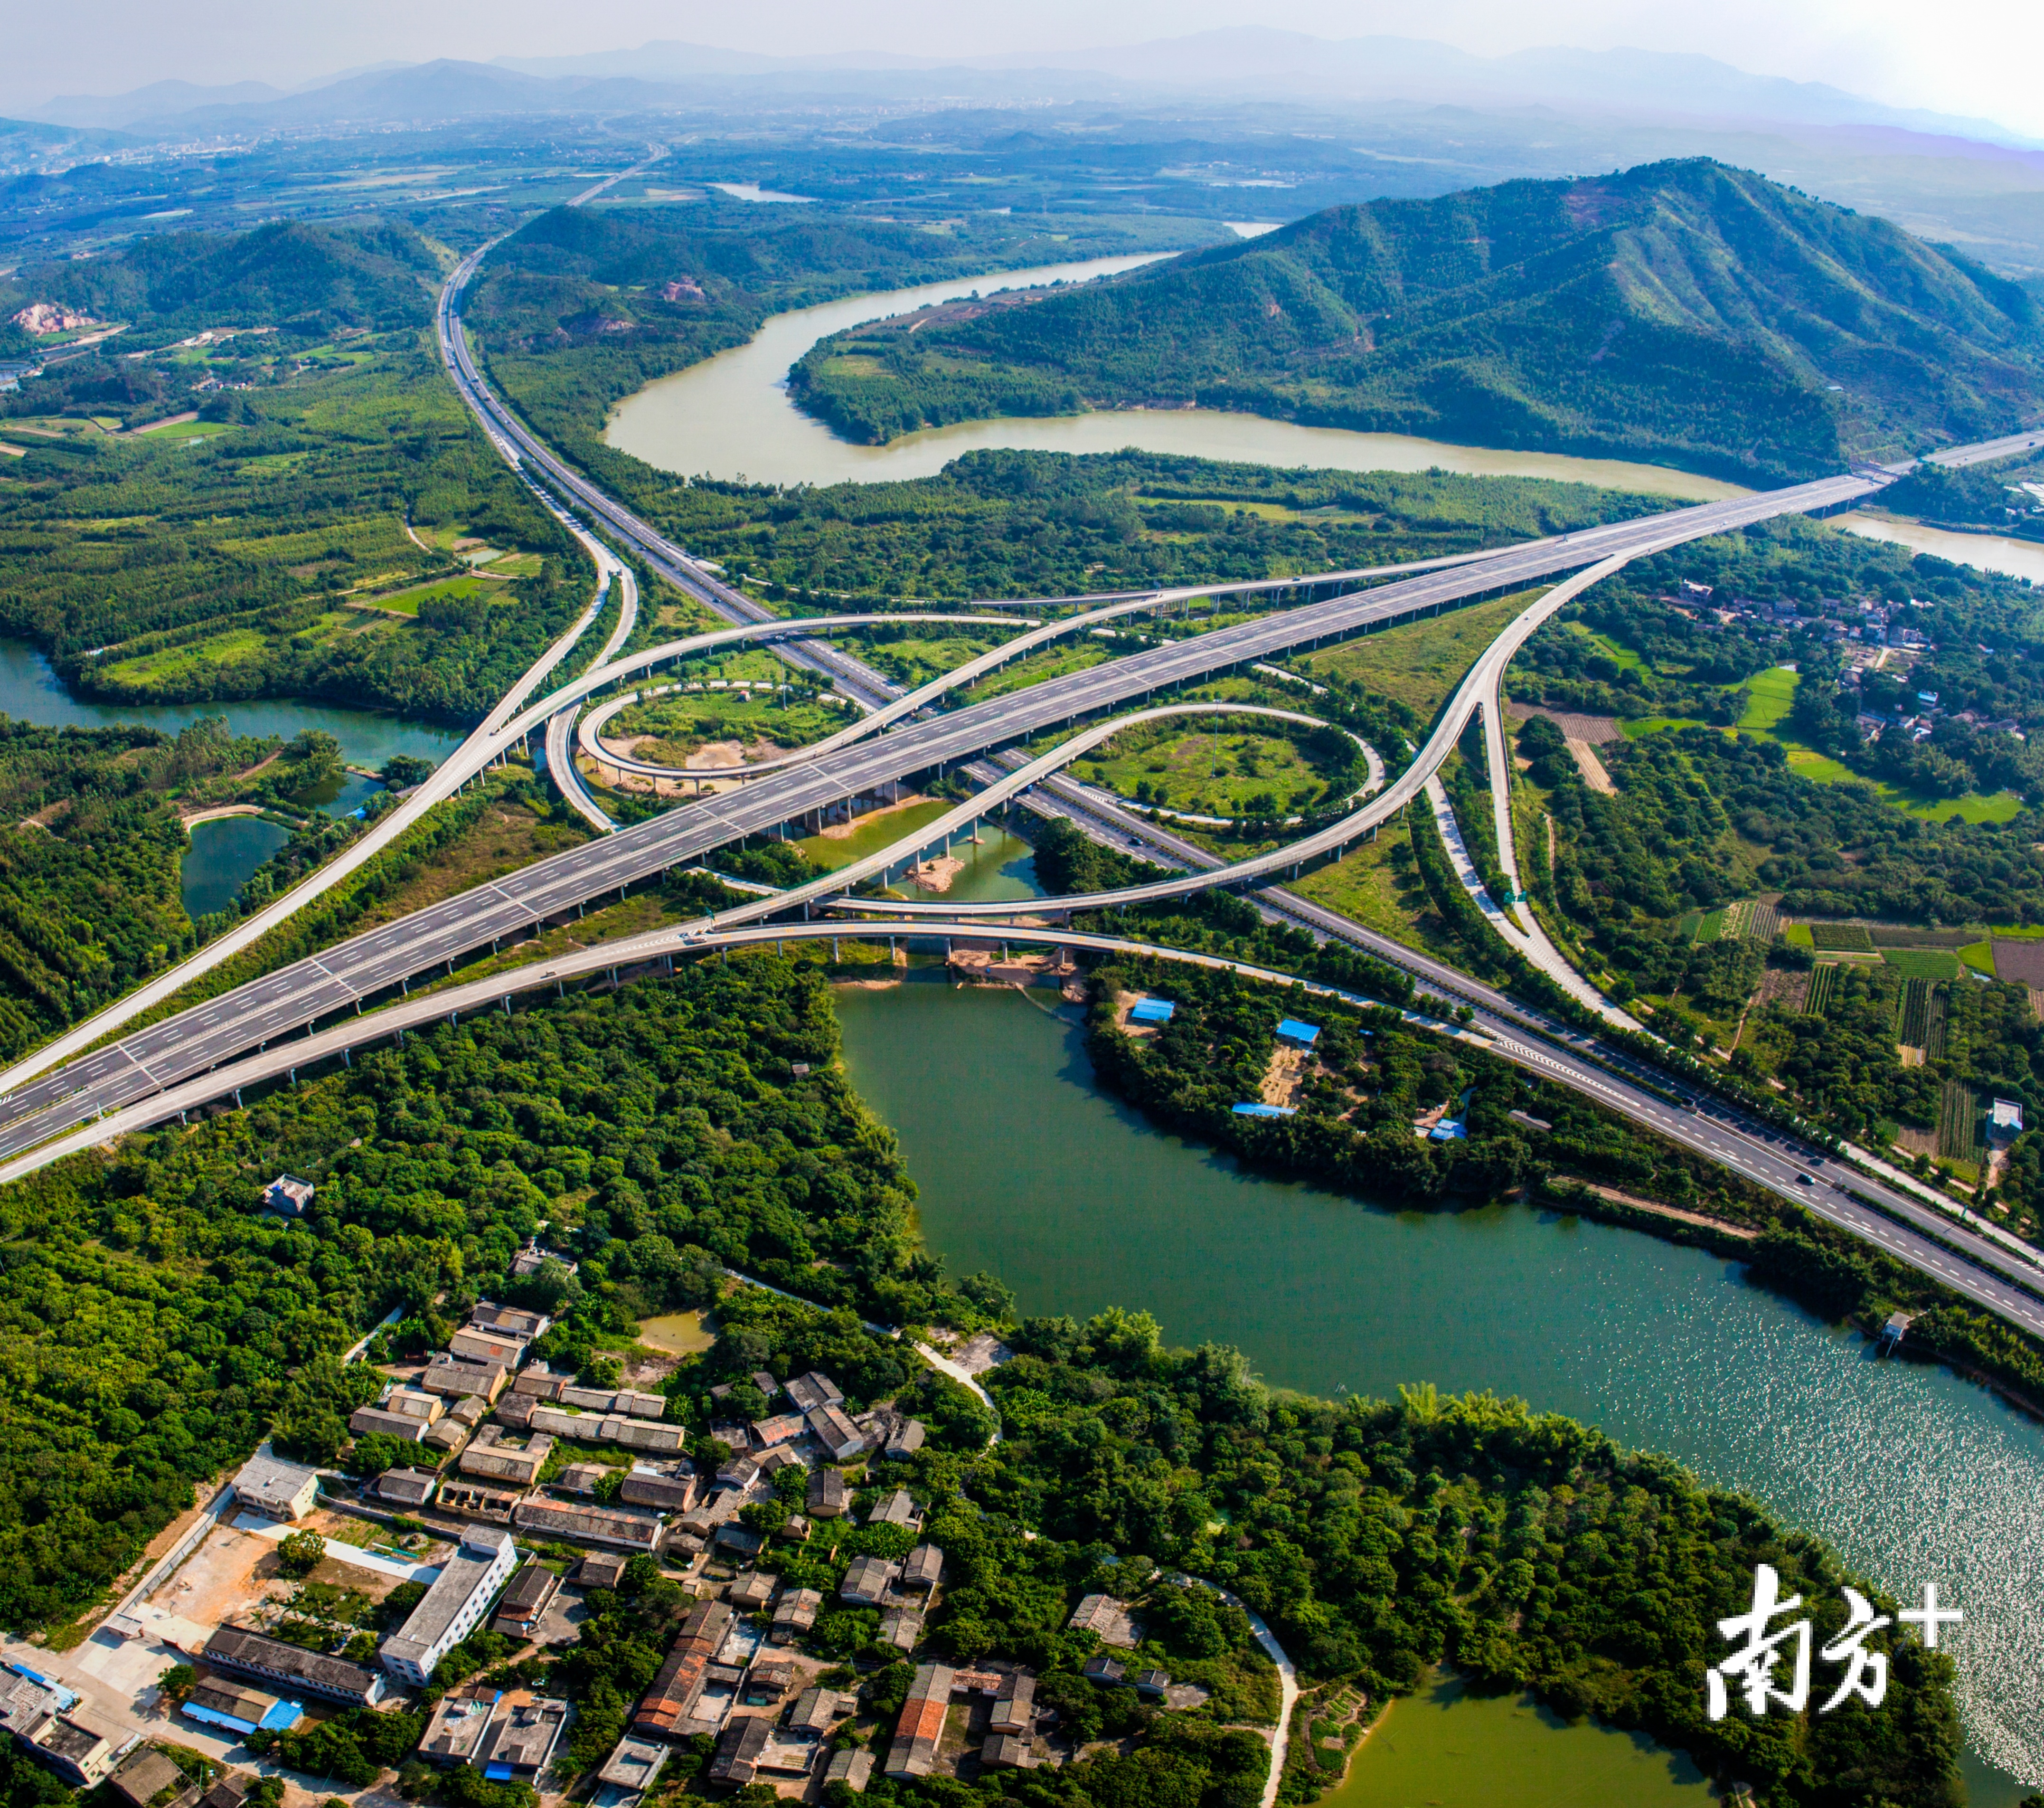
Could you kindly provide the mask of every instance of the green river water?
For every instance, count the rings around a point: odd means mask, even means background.
[[[1074,1014],[1007,991],[955,990],[928,971],[902,987],[839,995],[850,1077],[901,1141],[929,1242],[959,1273],[987,1268],[1014,1287],[1024,1312],[1087,1314],[1113,1303],[1151,1310],[1175,1344],[1216,1340],[1239,1345],[1270,1383],[1320,1393],[1387,1394],[1407,1381],[1509,1394],[1599,1425],[1624,1444],[1670,1452],[1713,1483],[1748,1490],[1792,1524],[1821,1533],[1888,1588],[1912,1597],[1931,1579],[1969,1616],[1950,1641],[1958,1662],[1974,1808],[2008,1808],[2044,1776],[2044,1429],[1945,1370],[1873,1358],[1867,1344],[1746,1283],[1737,1264],[1624,1230],[1510,1206],[1434,1214],[1396,1211],[1244,1173],[1206,1149],[1162,1133],[1094,1087]],[[1031,890],[1023,862],[988,860],[972,886]],[[1393,1775],[1382,1795],[1355,1795],[1343,1808],[1404,1802]],[[1530,1736],[1537,1720],[1485,1730],[1479,1742]]]

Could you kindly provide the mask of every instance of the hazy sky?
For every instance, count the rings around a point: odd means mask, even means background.
[[[167,76],[214,84],[252,78],[288,85],[375,61],[544,55],[619,48],[659,37],[779,53],[882,49],[924,55],[970,55],[1120,43],[1251,22],[1339,37],[1379,33],[1444,40],[1482,54],[1551,44],[1700,52],[1758,72],[1830,82],[1891,102],[1989,117],[2044,137],[2044,10],[2033,0],[1716,0],[1707,6],[1658,0],[772,0],[736,9],[720,0],[99,0],[86,17],[67,7],[5,0],[6,56],[0,60],[0,106],[31,106],[61,93],[117,93]]]

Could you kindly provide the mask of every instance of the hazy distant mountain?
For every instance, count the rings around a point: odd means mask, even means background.
[[[1074,406],[1198,404],[1358,429],[1416,433],[1454,441],[1629,456],[1763,481],[1837,470],[1852,456],[1883,455],[2003,432],[2044,414],[2044,318],[2024,290],[1883,221],[1811,199],[1752,174],[1696,159],[1578,182],[1520,182],[1428,199],[1331,208],[1251,241],[1188,256],[1103,283],[959,320],[882,323],[824,342],[794,373],[805,406],[861,439],[1003,412],[1054,412]]]
[[[1707,56],[1620,48],[1600,52],[1554,47],[1485,58],[1431,40],[1382,36],[1335,40],[1262,27],[1246,25],[1112,48],[981,60],[977,67],[1084,71],[1139,82],[1256,96],[1289,93],[1316,98],[1405,99],[1473,105],[1562,104],[1634,113],[1822,125],[1875,123],[2010,142],[2031,142],[1990,121],[1896,108],[1827,85],[1754,75]]]
[[[141,121],[170,118],[204,108],[250,106],[282,99],[286,91],[261,82],[246,81],[220,87],[206,87],[181,80],[163,80],[117,96],[60,96],[38,111],[38,117],[52,123],[84,128],[121,129]]]
[[[734,83],[900,99],[943,96],[1089,98],[1114,90],[1133,98],[1198,91],[1217,98],[1295,99],[1317,104],[1411,101],[1489,107],[1536,105],[1668,119],[1892,125],[2002,143],[2026,142],[1994,122],[1896,109],[1827,85],[1755,75],[1708,57],[1623,50],[1537,49],[1493,59],[1419,38],[1381,37],[1336,40],[1259,27],[1238,27],[1111,48],[947,60],[875,52],[778,57],[668,40],[563,58],[501,58],[490,64],[448,60],[407,67],[385,65],[285,92],[254,82],[217,89],[166,81],[117,97],[64,97],[36,115],[57,124],[121,128],[197,122],[214,129],[383,123],[527,113],[631,111],[705,101],[706,90],[728,98]]]

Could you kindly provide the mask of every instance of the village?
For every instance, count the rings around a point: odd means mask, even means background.
[[[709,1391],[731,1417],[712,1423],[715,1464],[697,1461],[659,1392],[586,1386],[530,1354],[548,1316],[483,1300],[424,1363],[382,1366],[385,1386],[348,1419],[357,1449],[402,1448],[405,1459],[361,1480],[260,1450],[74,1654],[9,1645],[0,1677],[0,1724],[22,1751],[77,1787],[101,1786],[124,1808],[279,1808],[275,1741],[355,1710],[430,1710],[405,1771],[528,1785],[543,1798],[585,1795],[602,1808],[636,1808],[682,1752],[697,1783],[730,1791],[761,1783],[792,1800],[820,1800],[826,1787],[1032,1768],[1078,1756],[1028,1666],[998,1656],[955,1664],[924,1649],[926,1622],[947,1582],[945,1552],[921,1535],[926,1510],[908,1487],[877,1481],[874,1470],[909,1463],[925,1444],[926,1425],[885,1401],[856,1412],[829,1375],[756,1372]],[[494,1634],[495,1652],[544,1653],[574,1645],[593,1605],[657,1579],[694,1596],[658,1672],[605,1757],[592,1768],[565,1761],[575,1705],[521,1682],[516,1662],[479,1676],[455,1655]],[[1209,1691],[1134,1658],[1143,1635],[1129,1602],[1094,1592],[1072,1607],[1068,1629],[1092,1636],[1084,1679],[1162,1706],[1197,1708]],[[856,1671],[810,1647],[819,1617],[838,1609],[876,1610],[879,1628],[865,1667],[913,1660],[905,1700],[872,1725]],[[776,1567],[854,1525],[892,1535],[846,1564],[835,1591],[782,1584]],[[286,1174],[268,1189],[271,1209],[289,1217],[310,1205],[312,1187]],[[565,1260],[533,1244],[516,1258],[514,1278]],[[983,1369],[1007,1353],[986,1335],[958,1353]]]

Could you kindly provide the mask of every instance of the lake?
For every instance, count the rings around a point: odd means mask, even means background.
[[[224,717],[236,735],[293,737],[306,729],[333,734],[348,764],[375,769],[396,753],[412,754],[440,763],[465,738],[459,729],[384,712],[286,698],[186,705],[109,704],[76,696],[66,687],[40,649],[22,640],[0,637],[0,712],[15,720],[55,726],[102,727],[136,723],[172,736],[202,716]],[[340,779],[324,795],[306,798],[307,805],[341,814],[358,806],[376,787],[367,780]]]
[[[1430,1380],[1453,1391],[1492,1389],[1596,1425],[1627,1445],[1670,1452],[1713,1483],[1750,1491],[1789,1523],[1822,1534],[1885,1587],[1912,1598],[1929,1579],[1969,1615],[1954,1638],[1974,1808],[2010,1808],[2044,1770],[2044,1429],[1942,1368],[1873,1359],[1868,1344],[1745,1282],[1738,1264],[1627,1231],[1509,1205],[1443,1214],[1393,1210],[1247,1174],[1204,1148],[1163,1134],[1094,1087],[1079,1027],[1040,996],[948,987],[935,975],[894,988],[838,994],[851,1079],[894,1131],[917,1184],[923,1232],[956,1274],[988,1269],[1014,1288],[1024,1313],[1089,1314],[1113,1303],[1153,1311],[1173,1343],[1231,1342],[1271,1383],[1327,1394],[1390,1395],[1400,1383]]]

